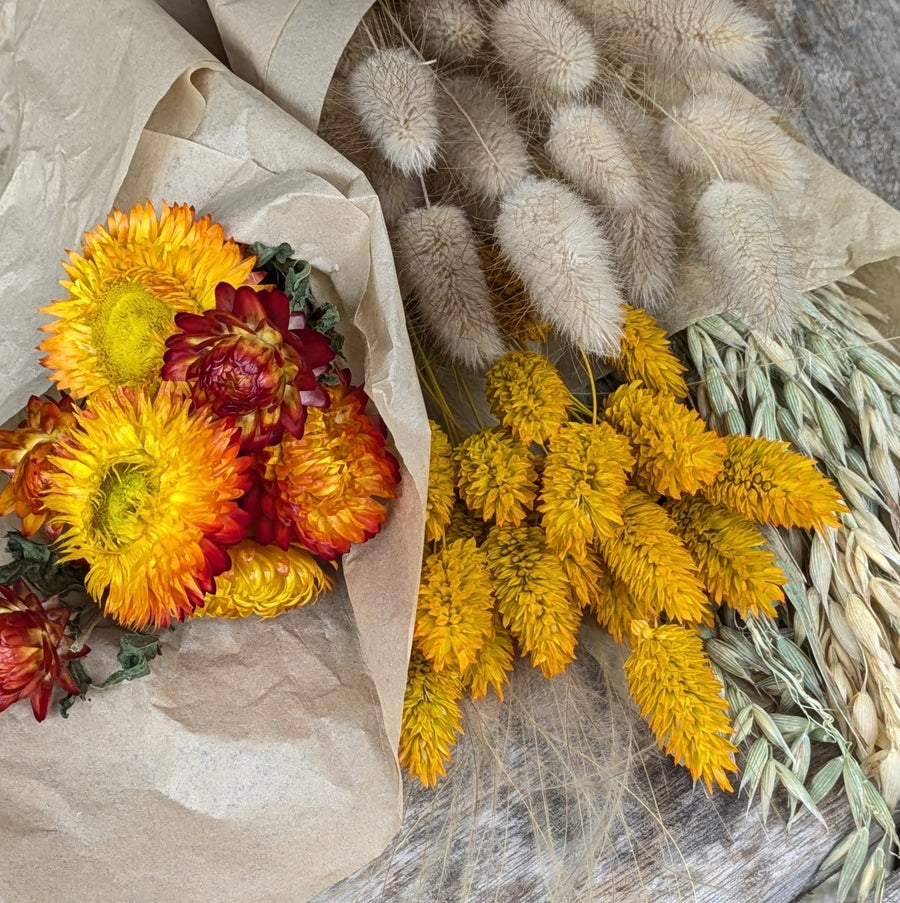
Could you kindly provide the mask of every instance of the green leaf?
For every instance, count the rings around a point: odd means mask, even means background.
[[[258,266],[264,267],[273,260],[279,265],[284,266],[293,255],[293,249],[288,243],[282,243],[276,246],[268,246],[262,243],[256,242],[250,246],[250,252],[256,256]]]
[[[134,633],[128,633],[123,635],[120,641],[120,647],[117,658],[122,668],[109,676],[102,683],[95,685],[98,690],[123,682],[146,676],[150,674],[149,662],[162,652],[159,638],[152,634]]]
[[[150,675],[149,662],[162,653],[161,645],[158,637],[152,634],[136,633],[124,633],[120,640],[120,646],[117,658],[121,668],[110,675],[100,683],[94,683],[79,659],[68,662],[68,668],[79,688],[79,694],[66,697],[59,702],[62,717],[68,717],[68,712],[77,699],[85,699],[89,690],[101,690],[117,684]]]
[[[67,669],[73,678],[79,689],[79,693],[75,695],[69,695],[59,701],[60,712],[63,718],[67,718],[69,709],[74,705],[75,701],[80,698],[85,698],[88,691],[93,684],[92,680],[85,668],[83,662],[79,659],[75,659],[67,662]]]
[[[60,564],[58,556],[50,547],[27,538],[19,531],[10,531],[6,537],[7,552],[11,555],[12,561],[0,568],[0,584],[9,585],[22,578],[39,594],[45,597],[55,595],[71,588],[83,586],[83,571],[68,564]]]

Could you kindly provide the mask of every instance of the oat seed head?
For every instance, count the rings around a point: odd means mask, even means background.
[[[494,11],[490,25],[490,36],[501,61],[519,85],[525,87],[537,105],[551,109],[555,104],[582,97],[598,74],[598,59],[592,36],[578,18],[558,0],[510,0]]]
[[[749,325],[779,338],[788,338],[794,329],[801,309],[802,297],[795,273],[795,265],[770,199],[758,189],[745,183],[717,180],[709,184],[695,205],[693,217],[699,255],[710,271],[714,288],[728,308],[743,317]]]
[[[672,111],[662,126],[662,141],[673,163],[681,169],[706,179],[720,178],[725,180],[748,183],[767,193],[777,190],[796,190],[802,182],[803,170],[790,136],[773,122],[736,101],[710,93],[695,96]]]
[[[611,249],[593,212],[584,200],[560,182],[530,177],[525,179],[503,197],[494,233],[502,251],[523,283],[540,316],[556,328],[562,337],[580,346],[587,352],[613,357],[618,351],[624,317],[623,302],[611,264]]]
[[[349,92],[352,104],[365,131],[391,164],[406,175],[421,175],[434,165],[440,137],[440,125],[437,100],[437,84],[431,67],[410,50],[403,48],[376,50],[356,66],[349,79]]]
[[[419,310],[428,328],[449,356],[473,370],[488,366],[505,352],[505,342],[497,326],[480,262],[476,240],[465,214],[459,208],[447,205],[433,205],[412,211],[399,219],[393,237],[393,245],[401,274],[415,290]]]

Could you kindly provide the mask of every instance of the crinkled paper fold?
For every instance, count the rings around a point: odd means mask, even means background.
[[[10,903],[76,898],[94,903],[174,900],[299,902],[376,856],[400,824],[401,796],[396,753],[422,543],[429,438],[385,229],[375,197],[358,171],[299,122],[229,71],[149,0],[8,0],[0,6],[0,213],[3,255],[0,277],[0,421],[8,418],[49,384],[38,363],[39,308],[58,296],[62,253],[111,210],[144,200],[192,203],[241,241],[288,242],[314,266],[314,290],[341,307],[346,355],[389,428],[402,469],[402,492],[381,535],[347,555],[336,590],[315,605],[270,622],[197,621],[166,634],[151,677],[94,694],[63,719],[54,712],[38,725],[24,703],[5,711],[0,736],[0,900]],[[92,635],[89,669],[105,676],[97,658],[112,666],[112,630]],[[307,36],[312,48],[330,34],[324,5]]]

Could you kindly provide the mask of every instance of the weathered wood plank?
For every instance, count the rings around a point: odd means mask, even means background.
[[[900,5],[894,0],[749,0],[748,5],[770,22],[774,40],[770,54],[772,78],[754,87],[778,108],[785,110],[807,139],[811,147],[844,172],[893,205],[900,206]]]

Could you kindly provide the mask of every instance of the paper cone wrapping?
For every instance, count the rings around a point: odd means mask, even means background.
[[[0,840],[3,901],[89,900],[93,903],[186,900],[300,902],[377,855],[401,823],[400,778],[396,755],[422,545],[429,434],[408,341],[388,240],[376,199],[359,172],[294,118],[228,71],[150,0],[10,0],[0,7],[0,233],[4,241],[0,274],[0,421],[50,386],[38,362],[38,308],[61,295],[59,258],[111,210],[144,200],[191,203],[240,241],[287,242],[314,266],[314,292],[341,308],[346,357],[387,424],[402,469],[401,493],[380,536],[346,555],[338,587],[315,605],[270,621],[221,622],[206,618],[162,635],[163,652],[150,677],[93,694],[64,720],[55,711],[40,725],[21,702],[4,713],[0,744]],[[87,665],[98,679],[111,670],[115,631],[97,631]]]

